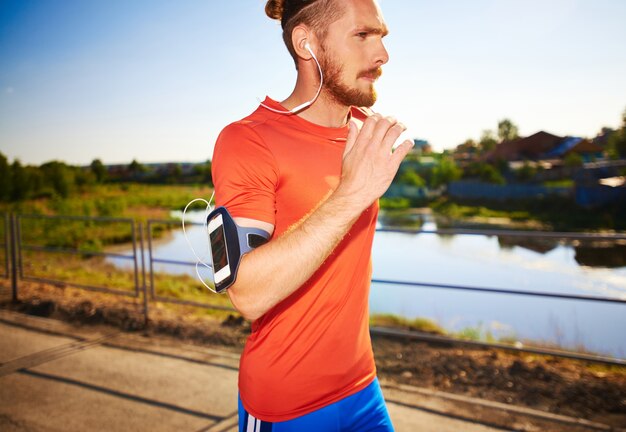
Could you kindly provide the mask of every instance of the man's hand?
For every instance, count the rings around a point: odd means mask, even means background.
[[[392,148],[400,135],[406,130],[405,126],[392,117],[383,117],[377,113],[366,119],[360,131],[355,123],[351,121],[349,132],[344,153],[341,182],[334,193],[335,197],[349,200],[350,204],[354,203],[355,208],[359,213],[368,207],[386,191],[398,170],[400,163],[413,146],[412,142],[408,140],[402,143],[392,152]]]

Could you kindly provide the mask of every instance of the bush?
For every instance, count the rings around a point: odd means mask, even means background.
[[[448,158],[442,158],[439,164],[433,168],[432,173],[431,181],[431,185],[434,189],[444,185],[461,178],[462,174],[461,170],[452,159]]]
[[[523,181],[528,181],[533,179],[537,173],[537,168],[526,161],[525,161],[523,166],[516,172],[516,176],[518,180]]]
[[[581,167],[583,164],[583,159],[581,155],[577,153],[572,152],[567,155],[564,160],[565,166],[570,167]]]
[[[401,197],[389,198],[381,197],[379,201],[380,208],[384,209],[395,210],[399,210],[406,209],[410,208],[411,204],[409,199]]]
[[[420,187],[424,187],[426,183],[422,177],[413,170],[407,170],[401,174],[398,180],[398,183],[407,185],[412,186]]]

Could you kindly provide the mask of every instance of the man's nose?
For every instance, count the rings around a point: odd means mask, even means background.
[[[389,60],[389,55],[387,49],[386,49],[382,40],[380,40],[380,41],[377,48],[375,61],[377,65],[381,66],[382,65],[386,64]]]

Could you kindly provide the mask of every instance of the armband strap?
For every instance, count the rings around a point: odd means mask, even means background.
[[[258,228],[238,226],[225,207],[217,207],[207,216],[212,267],[213,265],[215,288],[217,292],[222,292],[228,288],[235,282],[241,258],[246,254],[269,241],[270,235],[267,231]]]

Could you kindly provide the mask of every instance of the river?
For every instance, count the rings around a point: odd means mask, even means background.
[[[539,239],[478,235],[441,235],[429,233],[376,232],[373,249],[373,279],[515,290],[520,291],[557,293],[626,299],[626,247],[623,243],[607,241],[584,244],[553,239]],[[626,305],[596,302],[465,291],[452,289],[404,286],[372,283],[370,299],[370,313],[388,313],[410,318],[429,318],[448,331],[462,331],[487,337],[543,342],[571,349],[583,349],[626,359]],[[153,258],[196,261],[180,229],[153,244]],[[207,259],[206,230],[201,226],[188,226],[187,235],[201,259]],[[154,270],[195,275],[194,267],[156,264]],[[417,215],[422,231],[437,230],[437,219],[430,215]],[[204,219],[202,211],[186,215],[188,221]],[[128,263],[112,261],[121,266]]]

